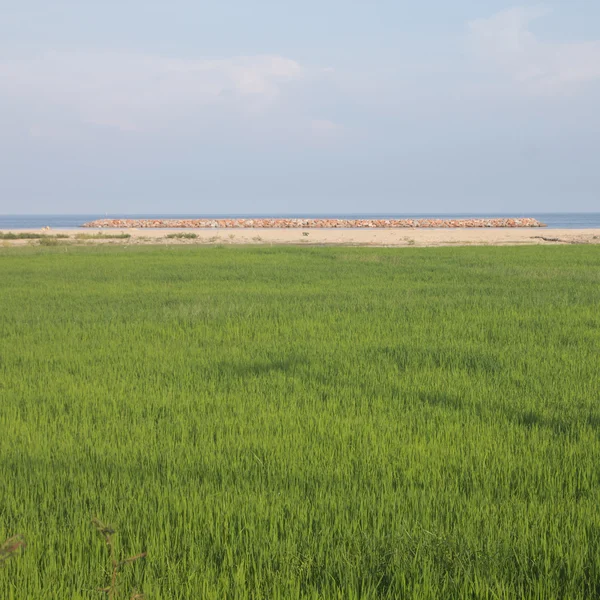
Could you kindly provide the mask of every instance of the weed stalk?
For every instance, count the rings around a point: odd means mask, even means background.
[[[108,600],[116,600],[118,591],[118,577],[122,569],[125,565],[134,563],[138,560],[146,557],[146,551],[122,560],[117,559],[112,536],[115,534],[115,530],[111,527],[104,524],[97,518],[93,518],[92,523],[96,529],[104,539],[108,552],[111,569],[110,585],[98,590],[108,595]],[[134,591],[129,600],[143,600],[143,595]]]

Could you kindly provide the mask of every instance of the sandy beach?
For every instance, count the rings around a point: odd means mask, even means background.
[[[469,228],[441,229],[241,229],[150,229],[87,229],[82,230],[64,229],[38,229],[18,230],[13,233],[33,233],[49,236],[69,236],[58,241],[67,244],[79,243],[84,244],[167,244],[204,245],[210,244],[293,245],[334,245],[392,247],[411,247],[462,246],[489,245],[496,246],[519,245],[600,244],[600,229]],[[0,241],[3,246],[37,244],[37,240],[18,239],[14,240],[4,239]],[[114,236],[124,234],[130,238],[93,237],[98,236]],[[176,237],[181,234],[194,237]],[[1,232],[8,233],[8,229]]]

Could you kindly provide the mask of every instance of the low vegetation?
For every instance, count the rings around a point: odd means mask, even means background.
[[[21,232],[17,233],[11,232],[4,232],[0,231],[0,240],[30,240],[53,239],[67,239],[69,236],[65,234],[57,234],[53,235],[47,234],[42,234],[30,232]]]
[[[108,239],[127,239],[131,238],[131,234],[127,233],[77,233],[74,237],[78,240],[85,240]]]
[[[199,236],[197,234],[189,232],[181,232],[179,233],[173,233],[166,235],[166,238],[171,239],[195,239]]]
[[[97,583],[117,581],[114,595],[136,589],[148,599],[296,598],[325,599],[598,598],[600,591],[600,406],[598,397],[600,364],[600,256],[594,246],[414,249],[209,246],[97,246],[0,248],[0,428],[0,541],[20,531],[28,543],[27,551],[0,568],[0,598],[99,598]],[[113,550],[107,572],[105,549],[93,539],[89,521],[92,515],[111,515],[126,554],[145,550],[149,558],[124,563]]]

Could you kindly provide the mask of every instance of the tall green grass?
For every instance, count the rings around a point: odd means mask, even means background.
[[[373,599],[378,598],[586,599],[600,597],[600,255],[595,247],[398,249],[141,246],[137,247],[0,248],[0,541],[22,533],[29,547],[0,570],[0,598],[98,598],[97,584],[106,580],[105,553],[89,523],[96,516],[118,529],[119,555],[148,554],[121,574],[123,590],[140,589],[148,599],[297,598]]]

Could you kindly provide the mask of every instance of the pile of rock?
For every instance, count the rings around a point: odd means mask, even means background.
[[[82,227],[101,228],[243,228],[279,228],[283,229],[296,228],[342,228],[346,229],[363,228],[505,228],[542,227],[546,225],[532,218],[484,218],[462,219],[434,219],[430,218],[408,219],[327,219],[313,218],[309,219],[301,218],[233,218],[231,219],[102,219],[86,223]]]

